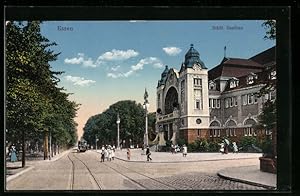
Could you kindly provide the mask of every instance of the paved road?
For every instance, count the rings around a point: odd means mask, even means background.
[[[58,160],[41,164],[33,169],[7,183],[7,190],[178,190],[264,190],[263,188],[222,179],[217,176],[218,171],[227,167],[257,165],[257,158],[249,159],[193,162],[165,163],[133,162],[127,162],[116,159],[110,162],[101,163],[99,154],[94,151],[88,151],[84,153],[70,152],[65,156]]]

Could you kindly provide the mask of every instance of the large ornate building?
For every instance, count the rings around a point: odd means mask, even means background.
[[[212,139],[226,137],[238,140],[241,136],[256,136],[256,134],[269,134],[264,132],[257,133],[253,127],[259,122],[257,118],[261,111],[263,103],[268,99],[275,99],[275,91],[262,97],[257,97],[256,94],[265,84],[268,79],[276,79],[275,60],[275,46],[248,59],[232,58],[224,57],[220,64],[208,71],[204,63],[201,61],[199,52],[191,45],[179,70],[166,66],[157,85],[157,111],[156,130],[158,134],[156,138],[159,145],[165,145],[166,141],[171,140],[174,144],[180,137],[189,143],[200,138]]]

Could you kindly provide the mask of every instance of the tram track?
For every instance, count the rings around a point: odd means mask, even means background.
[[[88,172],[91,177],[97,186],[98,189],[101,190],[103,189],[103,187],[98,181],[95,176],[90,169],[86,163],[79,158],[73,154],[73,157],[77,160],[79,161],[84,165]],[[75,179],[75,166],[74,159],[73,161],[70,157],[70,155],[68,155],[69,160],[72,162],[72,172],[71,183],[70,187],[72,191],[74,189]]]
[[[104,165],[112,169],[113,170],[117,173],[125,177],[131,181],[146,189],[146,190],[153,189],[158,189],[177,190],[177,188],[173,186],[160,181],[156,179],[141,173],[131,169],[119,164],[113,162],[109,162],[111,165],[104,163]],[[125,172],[125,171],[115,167],[110,166],[113,165],[114,165],[118,167],[121,167],[129,171],[131,172]],[[133,176],[128,175],[129,173]],[[148,182],[146,183],[141,183],[143,182]],[[135,176],[135,178],[131,177],[134,176]],[[140,179],[141,180],[136,180],[136,179]]]

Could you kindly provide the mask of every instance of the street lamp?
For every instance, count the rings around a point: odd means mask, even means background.
[[[120,145],[119,147],[120,143],[119,129],[120,120],[119,115],[118,113],[117,116],[117,122],[116,120],[117,126],[117,149],[120,149]]]
[[[144,147],[147,147],[148,145],[148,116],[147,118],[149,104],[148,99],[148,94],[146,89],[145,88],[144,98],[144,102],[143,107],[145,110],[145,132],[144,143]]]
[[[95,149],[97,152],[97,141],[99,140],[96,136],[95,145]]]

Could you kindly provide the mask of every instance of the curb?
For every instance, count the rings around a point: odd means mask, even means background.
[[[234,160],[239,160],[252,159],[257,157],[249,158],[243,158],[227,159],[215,159],[199,160],[183,161],[159,161],[161,162],[156,161],[152,162],[153,161],[145,161],[147,160],[143,161],[139,160],[136,161],[132,160],[128,160],[120,158],[119,158],[115,156],[115,158],[126,162],[136,162],[145,163],[143,162],[152,163],[184,163],[199,162],[214,161],[219,161]]]
[[[220,173],[222,172],[217,172],[217,175],[222,178],[227,180],[236,181],[234,182],[239,182],[251,185],[265,188],[269,190],[276,190],[276,187],[263,184],[250,181],[246,180],[244,180],[240,179],[227,176],[223,174]]]
[[[25,173],[33,169],[35,167],[33,166],[29,166],[29,167],[13,175],[6,177],[6,181],[8,182]]]
[[[8,182],[25,173],[31,170],[37,166],[35,165],[36,164],[47,162],[53,162],[58,160],[64,156],[70,151],[72,151],[72,149],[67,149],[69,150],[66,150],[61,153],[56,157],[53,157],[50,161],[49,159],[45,160],[35,161],[37,162],[34,165],[32,165],[25,169],[10,176],[6,177],[6,182]]]

